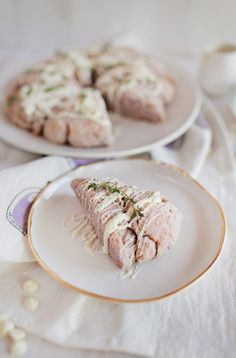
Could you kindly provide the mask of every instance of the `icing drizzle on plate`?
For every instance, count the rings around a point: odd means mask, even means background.
[[[83,246],[86,252],[94,256],[96,254],[100,253],[104,253],[102,244],[99,241],[91,225],[86,217],[83,213],[73,213],[67,217],[63,222],[63,226],[65,230],[71,233],[71,237],[74,239],[81,237],[83,241],[84,245]],[[140,270],[140,265],[134,264],[130,269],[124,269],[120,270],[118,278],[122,280],[127,278],[134,279],[137,275]],[[107,254],[104,262],[110,262],[110,258]]]
[[[71,233],[71,237],[74,239],[80,236],[81,236],[82,239],[84,243],[84,248],[86,252],[91,254],[94,255],[97,253],[102,252],[102,246],[101,244],[98,240],[94,231],[91,225],[88,221],[84,214],[80,213],[73,213],[64,220],[64,224],[63,225],[65,230],[69,231]]]

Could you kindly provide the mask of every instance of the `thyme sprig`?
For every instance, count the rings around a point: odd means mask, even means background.
[[[15,101],[17,101],[18,97],[19,96],[14,95],[11,95],[7,100],[7,106],[10,107],[12,106]]]
[[[81,94],[80,92],[79,98],[82,103],[83,103],[86,98],[86,94],[82,92]]]
[[[31,95],[32,91],[32,87],[30,86],[29,86],[26,94],[27,96]]]
[[[134,210],[132,214],[131,219],[132,220],[136,217],[140,217],[140,218],[144,216],[142,212],[142,209],[141,208],[137,206],[138,207],[134,207]]]
[[[140,218],[144,216],[140,207],[134,205],[136,204],[136,203],[133,198],[127,195],[124,191],[120,189],[116,186],[115,185],[111,185],[107,182],[103,182],[99,184],[93,182],[89,184],[88,189],[93,188],[95,191],[101,189],[107,190],[110,193],[119,193],[122,195],[121,198],[125,206],[128,202],[132,203],[133,207],[133,212],[131,218],[132,221],[135,217],[139,217]]]
[[[53,86],[45,88],[44,92],[52,92],[59,89],[64,87],[64,85],[62,84],[60,84],[56,86]]]

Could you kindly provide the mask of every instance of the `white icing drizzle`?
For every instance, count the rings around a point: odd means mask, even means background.
[[[35,83],[31,85],[25,85],[21,87],[19,95],[22,100],[21,104],[25,114],[29,117],[33,115],[45,115],[52,116],[53,114],[52,110],[56,106],[61,105],[62,99],[65,100],[63,111],[56,115],[65,116],[69,115],[78,118],[85,117],[95,121],[102,122],[105,124],[110,124],[106,111],[105,104],[98,91],[90,89],[81,89],[76,82],[66,82],[65,84],[54,87],[51,87],[42,83]]]
[[[57,85],[61,83],[65,82],[65,80],[72,79],[74,76],[75,66],[71,62],[63,60],[55,60],[54,62],[50,63],[43,64],[41,65],[40,76],[40,80],[45,83],[49,85]]]
[[[63,225],[64,229],[69,230],[73,230],[78,226],[78,222],[79,222],[84,218],[85,218],[84,214],[78,213],[73,213],[65,219]]]
[[[35,82],[30,84],[26,84],[21,87],[19,92],[19,96],[21,100],[21,106],[25,114],[30,119],[34,115],[38,117],[45,116],[51,116],[55,115],[55,106],[60,108],[56,111],[56,115],[60,117],[74,116],[74,118],[84,118],[93,120],[106,125],[110,125],[110,121],[107,113],[105,103],[99,91],[89,88],[82,88],[77,81],[76,76],[79,72],[89,70],[84,74],[89,76],[92,63],[88,56],[80,50],[61,53],[47,61],[42,62],[36,65],[32,70],[36,77]]]
[[[130,278],[131,279],[135,279],[137,275],[140,271],[140,265],[138,264],[134,264],[133,266],[128,269],[122,269],[119,274],[119,279],[123,280],[124,279]]]
[[[96,203],[100,201],[100,199],[104,198],[105,194],[104,195],[104,191],[100,191],[96,192],[92,199],[92,203],[96,205]]]
[[[115,68],[111,71],[109,71],[98,80],[98,87],[107,94],[109,100],[114,106],[115,111],[120,113],[121,109],[121,100],[124,93],[130,90],[136,89],[136,96],[138,96],[142,99],[143,98],[155,98],[158,96],[160,96],[163,91],[163,82],[162,78],[158,77],[156,73],[143,61],[137,61],[132,64],[125,66],[119,66]],[[146,87],[151,84],[151,89]]]
[[[157,83],[157,77],[153,71],[149,67],[143,63],[140,64],[124,66],[120,66],[105,74],[98,81],[99,85],[106,86],[118,85],[122,88],[132,88],[138,84],[143,83]]]
[[[103,252],[107,254],[109,245],[109,238],[115,231],[124,230],[129,227],[131,227],[132,223],[135,219],[131,220],[131,217],[133,213],[133,209],[131,206],[126,213],[122,212],[117,213],[116,215],[106,222],[104,231],[103,240]],[[100,188],[94,195],[92,202],[95,207],[95,212],[100,212],[100,213],[117,199],[124,195],[121,193],[106,193],[106,191]],[[148,197],[139,200],[138,197],[135,201],[134,207],[141,209],[144,215],[149,209],[158,204],[162,201],[159,190],[152,193]],[[86,185],[89,186],[90,183],[94,182],[99,185],[103,182],[118,186],[118,188],[128,196],[132,196],[132,193],[138,195],[136,187],[123,186],[119,184],[119,182],[113,179],[106,178],[102,179],[98,178],[91,178]],[[138,237],[139,239],[143,234],[146,226],[145,223],[148,220],[144,219],[140,221],[140,226],[142,221],[144,222],[142,229],[141,228]],[[100,201],[100,202],[96,208],[96,203]]]
[[[71,235],[74,239],[78,237],[81,237],[84,243],[84,248],[86,252],[91,254],[93,255],[102,251],[102,246],[97,237],[92,227],[89,222],[84,215],[85,214],[79,213],[74,213],[67,217],[64,221],[64,229],[71,232]]]
[[[129,219],[130,219],[128,215],[125,213],[119,213],[108,221],[105,226],[103,241],[103,251],[104,253],[108,253],[109,238],[115,231],[119,230],[123,230],[127,228]]]
[[[138,245],[140,250],[142,250],[145,244],[145,242],[146,241],[142,240],[143,236],[145,233],[146,228],[151,221],[154,217],[160,216],[164,214],[169,210],[175,210],[175,207],[170,203],[168,202],[164,204],[166,205],[161,205],[157,206],[150,216],[149,215],[148,219],[144,220],[143,225],[137,237],[137,245]],[[142,226],[142,223],[141,224]]]
[[[79,50],[73,50],[75,51],[70,51],[65,53],[65,55],[75,66],[79,68],[90,69],[92,66],[92,62],[84,53]]]
[[[119,63],[124,61],[124,59],[119,56],[118,57],[116,53],[107,53],[100,55],[96,60],[95,58],[94,64],[96,65],[108,67],[117,66]]]
[[[85,220],[81,220],[81,222],[76,226],[78,227],[74,228],[71,234],[72,238],[77,238],[82,232],[84,235],[87,234],[89,232],[91,232],[91,228],[87,226],[89,225],[88,224],[87,220],[83,219]]]
[[[128,223],[130,216],[125,213],[121,212],[112,218],[105,223],[105,228],[103,238],[103,252],[108,254],[109,238],[115,231],[119,230],[123,230],[128,227]],[[123,195],[120,193],[112,193],[107,195],[105,191],[102,189],[97,192],[94,195],[92,202],[96,204],[100,199],[103,199],[100,204],[96,207],[95,212],[100,212],[102,211],[111,204],[117,199]],[[91,182],[95,182],[99,184],[103,182],[108,182],[111,184],[117,184],[117,181],[108,178],[102,179],[95,178],[91,178],[88,183],[88,187]]]
[[[100,47],[101,48],[94,48],[91,53],[95,55],[96,56],[94,60],[94,65],[98,66],[102,66],[107,68],[110,69],[119,65],[129,63],[134,63],[138,61],[142,61],[142,59],[137,54],[135,51],[128,48],[122,47],[111,47],[105,50],[105,52],[104,53],[104,49]]]
[[[110,124],[106,111],[106,108],[105,103],[101,97],[99,91],[93,89],[89,89],[88,88],[81,90],[79,103],[76,105],[75,110],[80,114],[90,119],[101,122],[101,121],[106,122]]]
[[[85,216],[81,213],[73,213],[64,220],[64,229],[71,232],[72,239],[73,238],[81,237],[84,243],[84,248],[86,252],[92,255],[99,253],[104,253],[104,249],[98,240],[91,226]],[[135,278],[140,270],[140,264],[134,264],[131,268],[127,269],[122,269],[119,274],[119,279],[127,279],[125,278],[135,279]],[[109,256],[105,256],[104,261],[109,263],[111,260]],[[116,226],[114,222],[112,223]]]
[[[134,78],[129,81],[130,82],[117,84],[113,86],[111,86],[108,90],[108,94],[109,98],[112,98],[112,102],[114,103],[114,110],[120,113],[121,111],[121,102],[123,94],[128,91],[131,90],[135,89],[135,93],[141,100],[143,99],[147,99],[149,100],[154,97],[155,98],[161,95],[163,88],[163,84],[162,80],[156,79],[156,81],[152,83],[152,90],[148,89],[145,85],[145,81],[138,80]]]
[[[79,95],[80,89],[77,84],[72,82],[73,83],[66,83],[65,85],[56,87],[53,89],[46,85],[45,84],[35,83],[30,86],[29,85],[25,85],[21,87],[19,95],[22,100],[22,107],[26,115],[30,116],[34,114],[39,115],[41,114],[52,115],[52,108],[60,104],[62,98],[66,98],[75,97]]]
[[[122,189],[125,193],[127,196],[131,196],[134,192],[135,189],[136,191],[136,187],[127,187],[123,189]]]
[[[110,193],[102,188],[95,192],[90,202],[95,207],[95,211],[100,213],[106,209],[111,204],[125,194],[131,197],[135,202],[134,206],[132,204],[127,212],[120,211],[120,209],[113,213],[116,214],[107,221],[106,222],[103,235],[103,244],[102,253],[109,254],[109,240],[112,234],[126,229],[131,227],[132,228],[137,226],[137,244],[140,251],[142,248],[142,238],[145,233],[146,226],[154,215],[161,215],[164,209],[159,205],[162,201],[159,191],[152,192],[148,191],[146,192],[138,191],[137,187],[132,187],[121,184],[119,181],[107,178],[90,178],[85,184],[84,193],[86,193],[91,182],[98,185],[102,183],[106,183],[117,187],[121,192]],[[121,273],[121,278],[134,278],[140,269],[136,265],[129,270]],[[138,222],[133,222],[137,219],[135,217],[131,220],[133,214],[134,207],[137,208],[141,210],[143,214],[151,210],[151,214],[148,218],[144,216],[140,218]],[[85,237],[90,238],[89,230],[85,235]],[[75,236],[79,233],[76,231]],[[88,190],[94,190],[92,188]],[[104,214],[107,214],[106,210]]]
[[[95,212],[102,211],[111,204],[117,199],[121,197],[120,193],[115,193],[108,195],[104,195],[104,191],[103,193],[104,197],[104,200],[96,207]],[[95,196],[97,195],[96,193]]]
[[[53,85],[57,85],[64,82],[66,80],[72,80],[75,76],[75,71],[80,69],[85,70],[90,69],[92,66],[91,60],[82,52],[78,50],[73,51],[63,52],[59,56],[55,56],[52,60],[43,62],[38,64],[34,69],[39,71],[39,77],[42,82]]]
[[[144,211],[142,212],[144,213],[150,209],[153,206],[159,203],[161,203],[162,199],[161,200],[160,192],[158,191],[154,192],[153,193],[150,197],[142,199],[137,201],[135,205],[137,208],[137,206]]]

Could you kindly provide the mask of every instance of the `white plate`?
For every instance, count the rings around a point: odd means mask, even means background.
[[[168,66],[176,78],[177,94],[174,100],[167,109],[168,120],[163,123],[157,124],[149,123],[144,121],[134,120],[122,117],[117,121],[112,115],[113,129],[115,136],[114,143],[108,148],[99,148],[81,149],[68,146],[61,146],[49,142],[42,137],[35,137],[30,133],[15,126],[7,120],[3,112],[1,112],[0,119],[0,138],[8,143],[27,151],[41,154],[90,158],[113,158],[138,154],[149,150],[155,146],[165,145],[176,139],[186,131],[196,119],[201,107],[201,95],[194,82],[184,71],[172,65]],[[8,73],[3,74],[1,81],[5,82],[14,77],[13,72],[17,74],[16,70],[8,70]],[[1,88],[2,94],[4,93],[4,87]],[[22,67],[27,69],[27,66]]]
[[[79,169],[49,184],[38,196],[30,212],[28,224],[28,231],[30,247],[38,263],[50,274],[61,282],[83,293],[96,297],[121,302],[141,302],[155,300],[170,296],[194,282],[208,270],[218,257],[222,249],[225,233],[225,221],[223,211],[217,202],[203,187],[181,170],[171,166],[144,160],[119,160],[93,164]],[[75,175],[82,177],[116,177],[128,184],[136,184],[142,189],[159,190],[168,197],[182,212],[184,217],[180,236],[174,247],[166,254],[156,260],[142,265],[141,270],[134,280],[128,279],[120,280],[119,275],[120,271],[113,262],[107,262],[104,254],[93,255],[86,253],[80,238],[72,239],[71,234],[63,228],[63,222],[69,215],[80,211],[80,206],[69,185],[70,181]]]

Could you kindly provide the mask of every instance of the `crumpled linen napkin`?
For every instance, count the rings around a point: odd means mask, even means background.
[[[25,238],[27,234],[26,230],[27,224],[27,220],[30,207],[35,197],[39,191],[47,182],[64,173],[74,168],[95,161],[86,159],[71,159],[53,156],[42,158],[34,161],[0,171],[0,194],[1,198],[0,205],[0,225],[1,229],[0,236],[0,261],[21,262],[34,261]]]
[[[212,133],[210,128],[203,114],[201,113],[198,118],[197,122],[184,134],[179,138],[173,142],[168,145],[152,150],[151,153],[153,159],[156,159],[170,163],[180,167],[190,173],[193,177],[197,178],[204,163],[207,157],[211,145],[212,137]]]
[[[236,351],[235,324],[236,311],[235,300],[236,265],[233,254],[236,249],[236,243],[232,236],[226,240],[224,251],[217,264],[206,275],[202,280],[181,293],[169,299],[154,303],[133,305],[127,304],[109,303],[87,297],[65,288],[49,276],[36,263],[14,264],[8,273],[1,274],[0,285],[1,296],[0,305],[0,312],[10,311],[16,324],[35,335],[65,346],[101,350],[123,351],[146,356],[163,358],[186,357],[220,358],[223,356],[232,357],[232,352]],[[208,108],[207,118],[213,131],[213,146],[199,177],[201,181],[224,205],[227,211],[230,224],[234,223],[234,213],[236,209],[235,198],[236,193],[233,175],[235,170],[224,133],[224,129]],[[32,295],[40,300],[40,308],[33,313],[26,311],[22,305],[24,297],[21,288],[22,282],[27,278],[34,278],[40,282],[40,290]]]

